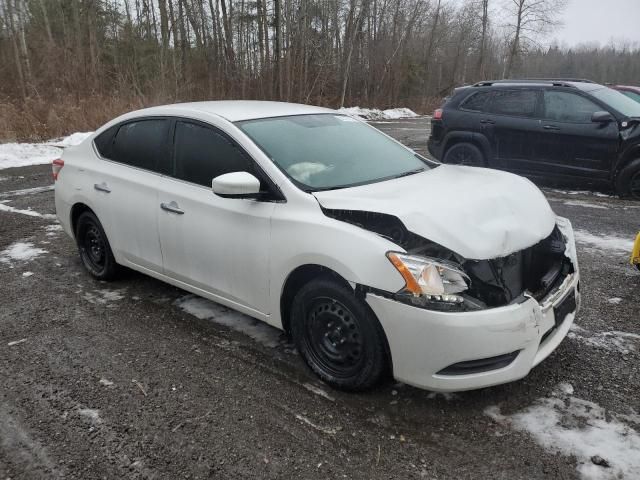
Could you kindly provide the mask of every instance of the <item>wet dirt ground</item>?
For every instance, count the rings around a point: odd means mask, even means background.
[[[132,271],[109,285],[92,280],[82,268],[73,241],[57,229],[49,165],[0,170],[0,479],[79,478],[359,478],[500,479],[577,478],[589,467],[604,479],[620,473],[604,447],[598,453],[610,467],[535,435],[535,425],[525,429],[518,414],[558,399],[556,410],[579,400],[591,410],[603,409],[605,421],[621,424],[621,447],[640,430],[640,273],[628,264],[628,246],[640,227],[640,204],[595,194],[545,189],[554,211],[570,219],[578,233],[583,302],[574,331],[549,358],[518,383],[446,396],[390,382],[370,393],[349,394],[331,390],[316,379],[283,337],[273,347],[218,323],[189,314],[174,303],[187,293]],[[377,123],[377,127],[424,153],[428,126],[426,118]],[[577,432],[589,418],[566,413],[556,429]],[[41,251],[32,258],[19,260],[6,254],[18,242]],[[632,465],[622,470],[623,478],[636,478]]]

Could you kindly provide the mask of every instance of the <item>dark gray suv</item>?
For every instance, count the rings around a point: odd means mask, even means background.
[[[431,154],[444,163],[484,166],[510,171],[527,176],[588,184],[613,188],[620,195],[640,199],[640,105],[618,91],[586,80],[535,80],[488,81],[456,89],[453,95],[434,113],[428,147]]]

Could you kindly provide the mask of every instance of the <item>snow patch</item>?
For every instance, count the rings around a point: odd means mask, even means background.
[[[93,290],[93,293],[87,292],[82,297],[89,302],[98,305],[102,305],[106,304],[110,302],[118,301],[124,298],[123,294],[127,289],[114,290],[102,289],[100,290]]]
[[[8,342],[7,344],[9,347],[18,345],[26,342],[27,340],[27,338],[23,338],[18,340]]]
[[[113,384],[115,383],[105,378],[101,378],[99,381],[100,384],[107,387],[115,385]]]
[[[83,408],[82,409],[78,409],[78,414],[90,420],[93,424],[98,424],[102,423],[102,420],[99,413],[99,410],[95,409]]]
[[[335,401],[335,399],[331,396],[324,390],[314,385],[307,383],[303,383],[303,387],[313,393],[331,401]]]
[[[610,251],[631,252],[633,245],[633,240],[627,238],[611,235],[596,235],[584,230],[577,229],[573,231],[576,242],[586,245],[588,248],[592,248],[603,251]]]
[[[622,298],[617,297],[613,297],[606,300],[611,304],[619,304],[622,302]]]
[[[588,195],[600,197],[605,198],[615,198],[615,195],[610,195],[595,191],[581,190],[572,190],[550,189],[544,189],[545,191],[562,194],[567,195]]]
[[[295,417],[307,425],[323,433],[330,435],[334,435],[338,432],[339,428],[334,428],[321,426],[313,423],[307,418],[299,414],[295,414]]]
[[[52,191],[56,188],[52,185],[48,185],[46,186],[29,188],[4,192],[0,193],[0,197],[22,196],[41,193],[51,191]]]
[[[46,250],[35,247],[33,243],[29,242],[15,242],[6,249],[0,252],[0,262],[9,263],[12,261],[29,261],[34,259],[45,253],[49,253]]]
[[[563,201],[564,205],[571,206],[576,206],[589,208],[596,209],[609,209],[609,207],[602,205],[592,203],[583,201],[576,200],[572,201],[571,200]]]
[[[568,456],[574,456],[578,462],[577,470],[582,478],[591,479],[640,478],[640,436],[637,431],[624,422],[626,415],[619,415],[607,410],[595,403],[572,396],[574,388],[567,384],[563,384],[550,397],[537,399],[531,406],[520,412],[508,415],[501,414],[499,406],[488,407],[484,413],[496,422],[530,434],[536,442],[544,448]],[[610,464],[608,468],[595,464],[596,457],[600,457]]]
[[[403,118],[414,118],[420,116],[408,108],[394,108],[385,110],[356,107],[342,108],[338,109],[338,112],[368,120],[389,120]]]
[[[268,347],[273,348],[279,345],[280,331],[262,322],[203,298],[193,295],[188,295],[178,299],[173,304],[188,313],[200,319],[207,320],[226,326],[244,334]]]
[[[42,143],[10,143],[0,144],[0,169],[37,165],[50,163],[61,155],[61,148],[77,145],[90,136],[94,132],[78,132],[66,137]]]
[[[46,142],[46,144],[63,148],[78,145],[93,134],[93,130],[88,132],[76,132],[66,137],[63,137]]]
[[[59,235],[59,233],[63,231],[63,227],[59,224],[52,224],[54,225],[49,225],[45,226],[46,236],[51,237],[55,237]]]
[[[33,275],[33,272],[29,271],[26,271],[22,273],[22,277],[29,277]]]
[[[29,216],[55,220],[57,219],[56,215],[50,214],[42,214],[38,212],[34,211],[30,209],[26,210],[22,209],[18,209],[5,204],[9,202],[6,200],[4,201],[0,201],[0,211],[3,211],[13,213],[17,213]]]
[[[604,350],[618,352],[623,354],[627,354],[631,352],[639,351],[640,343],[640,334],[618,331],[608,331],[596,333],[592,332],[573,323],[569,330],[568,337],[592,347],[599,348]]]

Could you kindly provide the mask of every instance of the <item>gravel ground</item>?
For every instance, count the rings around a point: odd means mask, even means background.
[[[640,443],[639,307],[640,273],[629,265],[627,246],[640,228],[640,204],[605,196],[545,189],[554,211],[570,219],[578,233],[583,301],[576,328],[552,355],[521,381],[498,387],[452,395],[438,395],[391,382],[368,394],[349,394],[333,391],[316,380],[283,337],[273,347],[209,320],[196,318],[173,304],[187,293],[135,272],[111,284],[93,281],[82,269],[73,242],[55,227],[53,198],[49,166],[0,169],[0,479],[73,478],[360,478],[501,479],[578,478],[594,472],[594,478],[640,478]],[[388,133],[424,153],[427,119],[412,119],[374,124]],[[562,432],[584,435],[597,423],[594,445],[586,450],[564,444]],[[7,257],[6,251],[20,241],[42,250],[37,257],[22,261]],[[536,428],[563,411],[549,438]],[[546,405],[553,406],[531,422],[522,413]],[[42,213],[44,217],[6,211],[2,206]],[[602,424],[595,422],[594,413],[602,413]]]

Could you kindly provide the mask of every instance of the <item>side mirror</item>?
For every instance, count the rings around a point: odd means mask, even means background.
[[[608,112],[604,111],[597,111],[592,114],[591,121],[595,123],[609,123],[614,121],[615,120],[613,116]]]
[[[257,198],[260,194],[260,181],[253,175],[247,172],[232,172],[215,177],[212,181],[212,189],[215,194],[224,198]]]

